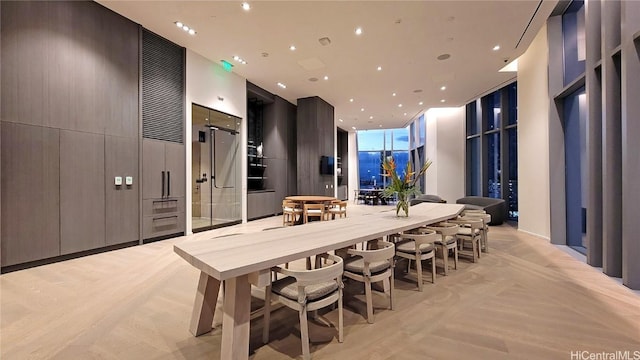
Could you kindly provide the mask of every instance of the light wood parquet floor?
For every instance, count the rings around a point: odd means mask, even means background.
[[[387,310],[384,296],[375,294],[376,324],[367,324],[364,315],[364,295],[360,283],[348,283],[345,292],[345,343],[337,343],[335,329],[323,323],[337,323],[337,310],[322,313],[317,321],[310,321],[311,350],[313,359],[571,359],[571,351],[611,352],[621,350],[640,351],[640,296],[589,266],[573,258],[544,240],[518,231],[510,225],[490,228],[491,251],[474,264],[462,259],[459,269],[443,277],[440,268],[435,285],[427,283],[422,293],[418,292],[413,276],[402,273],[407,263],[400,263],[396,270],[396,309]],[[209,334],[195,338],[187,331],[199,272],[173,252],[173,245],[185,239],[177,238],[0,275],[0,358],[4,360],[19,359],[200,359],[219,357],[221,332],[219,326]],[[258,317],[251,324],[251,359],[280,359],[299,358],[301,353],[297,313],[285,308],[273,312],[270,344],[261,344],[262,318]],[[238,232],[252,232],[281,225],[281,217],[276,217],[194,235],[203,238]],[[350,206],[349,217],[380,210],[385,207]]]

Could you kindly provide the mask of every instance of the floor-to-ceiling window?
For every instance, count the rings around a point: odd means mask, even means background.
[[[404,169],[409,159],[409,128],[403,128],[399,129],[373,130],[362,130],[357,132],[359,172],[359,186],[361,189],[382,188],[386,186],[387,179],[383,176],[382,163],[385,157],[393,157],[399,169]]]
[[[503,199],[507,202],[508,210],[508,217],[513,220],[517,220],[518,216],[517,177],[517,84],[513,83],[505,87],[470,103],[466,107],[466,194],[472,196],[483,196]]]

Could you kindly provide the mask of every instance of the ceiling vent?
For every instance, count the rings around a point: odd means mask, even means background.
[[[327,46],[331,44],[331,40],[327,37],[323,37],[318,40],[322,46]]]

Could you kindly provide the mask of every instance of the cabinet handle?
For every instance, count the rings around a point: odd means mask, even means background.
[[[165,193],[165,171],[162,171],[162,196],[164,199]]]
[[[171,215],[173,216],[157,217],[153,218],[152,221],[168,219],[175,218],[177,219],[179,217],[176,215]]]
[[[168,199],[164,200],[165,199],[161,200],[153,200],[153,203],[163,203],[172,202],[176,202],[179,200],[175,199]]]
[[[167,171],[167,197],[171,196],[170,195],[170,171]]]

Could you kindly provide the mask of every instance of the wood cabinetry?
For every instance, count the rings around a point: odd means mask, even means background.
[[[183,233],[185,228],[185,205],[184,201],[185,193],[185,148],[183,144],[149,139],[143,139],[143,239],[147,239],[175,234]]]
[[[60,253],[63,255],[101,247],[105,247],[105,209],[104,146],[104,135],[62,130],[60,135]]]
[[[106,227],[105,241],[107,246],[139,240],[139,218],[140,180],[138,176],[138,140],[134,138],[126,138],[111,136],[105,136],[105,197]],[[116,176],[122,177],[123,185],[118,186],[113,182]],[[132,177],[133,182],[130,186],[124,183],[127,176]]]
[[[248,219],[254,219],[273,215],[282,211],[282,205],[275,209],[274,205],[276,202],[274,190],[265,190],[263,191],[259,191],[249,192],[247,198],[247,215]]]
[[[2,221],[1,262],[3,267],[60,255],[60,194],[59,163],[60,159],[59,140],[59,130],[44,127],[1,122],[1,152],[2,156],[1,187],[2,201],[1,205]]]

